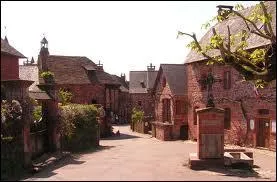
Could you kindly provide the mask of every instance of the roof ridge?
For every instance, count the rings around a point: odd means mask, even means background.
[[[49,55],[51,58],[51,56],[54,57],[74,57],[83,58],[81,57],[88,58],[85,56],[72,56],[58,55]]]

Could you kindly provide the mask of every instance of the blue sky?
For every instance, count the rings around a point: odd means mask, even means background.
[[[151,62],[157,67],[162,63],[170,63],[179,64],[184,63],[186,56],[189,51],[185,45],[192,40],[188,37],[176,38],[178,30],[190,33],[195,32],[199,40],[207,30],[201,30],[201,25],[217,14],[217,5],[235,5],[239,2],[246,7],[259,3],[257,1],[163,1],[159,2],[155,1],[132,1],[128,2],[124,1],[110,1],[56,2],[15,2],[1,1],[1,37],[7,36],[11,45],[13,46],[27,57],[34,57],[36,62],[40,47],[40,42],[44,33],[49,43],[49,52],[54,55],[85,56],[97,63],[100,59],[104,66],[104,70],[112,74],[116,74],[125,73],[128,80],[130,70],[145,70],[147,65]]]

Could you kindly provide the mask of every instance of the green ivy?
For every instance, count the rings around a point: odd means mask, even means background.
[[[134,123],[143,121],[144,116],[144,112],[143,111],[136,108],[135,107],[132,111],[132,122]]]
[[[63,90],[65,89],[60,89],[58,94],[59,98],[61,101],[62,105],[66,105],[70,103],[72,99],[73,95],[71,92],[67,91]]]
[[[54,73],[53,73],[49,71],[44,71],[46,72],[43,72],[39,75],[43,78],[46,79],[50,79],[54,77]]]

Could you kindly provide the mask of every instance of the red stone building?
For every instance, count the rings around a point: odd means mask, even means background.
[[[153,92],[155,100],[155,122],[153,123],[156,128],[151,130],[156,134],[154,136],[161,140],[182,139],[187,139],[188,134],[187,115],[187,97],[186,93],[187,93],[185,85],[186,85],[185,66],[184,64],[161,64],[158,72],[156,80],[153,87]]]
[[[154,117],[154,110],[155,112],[154,100],[153,96],[151,93],[157,74],[157,71],[155,71],[155,66],[151,66],[153,65],[151,64],[147,67],[147,71],[130,71],[129,93],[130,95],[130,110],[131,112],[133,108],[139,108],[143,110],[144,112],[144,116],[146,121],[151,121]]]
[[[121,76],[120,77],[116,75],[112,75],[114,79],[118,81],[121,85],[120,84],[119,90],[118,105],[118,122],[121,123],[128,123],[130,115],[129,117],[130,110],[129,103],[130,98],[129,95],[129,86],[127,81],[126,80],[125,74],[121,74]]]
[[[48,49],[48,41],[44,38],[41,42],[42,46],[38,59],[39,74],[44,71],[49,71],[54,73],[54,80],[53,85],[54,95],[57,96],[60,89],[70,91],[73,95],[71,103],[88,104],[99,104],[103,105],[107,113],[114,112],[112,113],[119,114],[119,107],[118,102],[120,82],[113,78],[113,76],[108,73],[104,71],[102,63],[96,64],[92,61],[86,57],[78,56],[66,56],[50,55]],[[44,80],[40,78],[40,83],[44,83]]]
[[[256,147],[257,146],[264,147],[272,149],[276,149],[276,80],[272,81],[268,88],[255,90],[253,85],[249,82],[242,82],[242,76],[234,69],[227,65],[223,65],[215,64],[211,66],[206,65],[206,59],[201,54],[191,51],[188,55],[185,63],[186,69],[188,100],[188,114],[189,136],[190,139],[196,139],[197,135],[196,109],[205,107],[207,102],[207,86],[202,82],[207,76],[208,72],[211,72],[216,81],[212,87],[212,91],[214,99],[215,107],[217,107],[225,109],[225,118],[224,122],[225,134],[225,142],[229,142],[238,144],[242,144],[246,143]],[[230,25],[230,31],[232,35],[242,30],[245,26],[245,24],[241,18],[231,17],[230,18],[214,26],[218,34],[223,34],[227,35],[227,25]],[[268,41],[256,35],[252,34],[247,41],[249,46],[248,50],[263,46],[269,45]],[[276,32],[276,2],[265,2],[268,7],[269,12],[272,13],[273,21],[272,19],[274,32]],[[211,28],[201,39],[200,44],[204,44],[208,42],[212,34]],[[246,14],[254,8],[250,7],[240,13]],[[219,55],[219,52],[214,52],[210,55]]]

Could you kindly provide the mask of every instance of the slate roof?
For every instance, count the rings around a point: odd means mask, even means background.
[[[97,69],[97,65],[92,61],[86,57],[76,56],[67,56],[49,55],[47,58],[47,62],[48,70],[54,73],[54,80],[56,84],[90,84],[94,82],[98,82],[102,84],[120,85],[110,74],[103,71],[101,71]]]
[[[213,26],[218,34],[228,35],[227,30],[227,25],[229,25],[231,34],[236,34],[243,29],[248,30],[242,18],[241,18],[237,16],[233,16],[235,17],[230,17],[226,20]],[[252,33],[247,41],[248,43],[248,49],[256,48],[262,46],[270,44],[270,41]],[[273,31],[276,36],[276,1],[268,1],[263,4],[265,4],[267,8],[269,13],[272,14],[272,25]],[[196,51],[191,50],[187,56],[185,62],[185,63],[189,63],[203,60],[207,60],[206,59],[201,53],[197,53]],[[200,43],[205,45],[209,42],[210,38],[213,34],[212,32],[212,28],[210,28],[210,30],[201,38]],[[239,12],[242,14],[246,16],[250,15],[251,11],[253,10],[254,6],[251,6]],[[219,51],[215,50],[212,51],[208,52],[208,55],[212,56],[219,55],[220,55]],[[256,27],[260,28],[262,25],[261,23]],[[231,47],[231,50],[234,50],[234,47]]]
[[[147,93],[148,91],[146,90],[151,89],[152,89],[154,85],[154,83],[156,79],[158,71],[130,71],[129,79],[130,77],[129,86],[129,93]],[[141,84],[142,83],[144,84]]]
[[[183,64],[161,64],[159,69],[157,77],[154,85],[154,89],[156,89],[158,83],[159,83],[161,74],[162,75],[164,75],[166,79],[166,81],[169,85],[171,91],[173,95],[184,95],[185,93],[186,88],[185,87],[187,80],[186,81],[185,65]]]
[[[114,79],[115,79],[120,83],[120,87],[119,88],[121,92],[129,92],[129,90],[128,83],[125,81],[120,77],[116,75],[112,75]]]
[[[39,71],[37,65],[19,65],[19,78],[23,80],[30,80],[35,82],[29,87],[30,92],[31,91],[40,91],[40,89],[35,85],[39,84],[39,74],[38,76]]]
[[[6,41],[1,38],[1,54],[6,54],[15,56],[19,58],[26,58],[25,56],[13,47]]]

